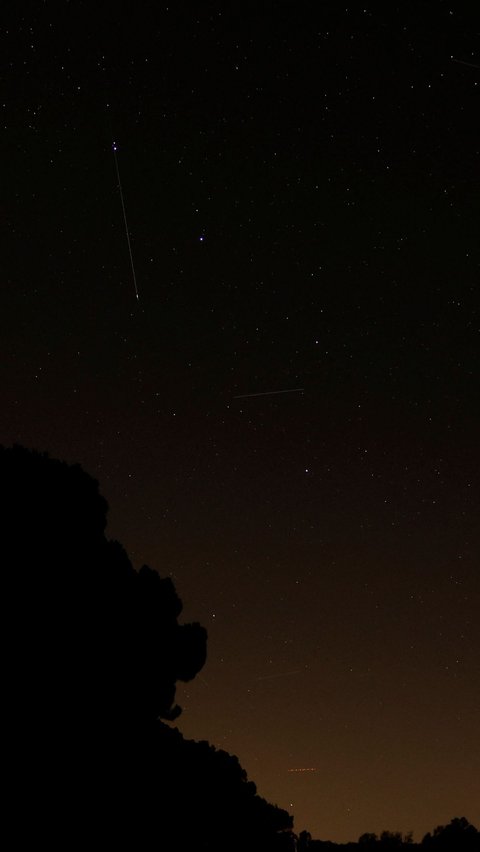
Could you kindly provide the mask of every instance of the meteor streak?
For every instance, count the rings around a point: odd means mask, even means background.
[[[238,399],[256,397],[271,395],[274,395],[290,393],[299,393],[304,391],[304,388],[295,388],[291,389],[288,389],[271,391],[265,392],[251,393],[233,396],[234,399]]]
[[[114,157],[118,186],[122,208],[126,236],[130,260],[134,287],[137,300],[139,299],[139,295],[138,291],[132,251],[129,231],[124,200],[118,162],[117,155],[117,147],[116,142],[112,142],[112,149]]]
[[[257,677],[256,680],[261,681],[292,676],[303,672],[302,668],[298,670],[294,670],[286,672],[276,673]]]
[[[453,61],[459,64],[476,69],[476,70],[480,70],[480,65],[479,65],[465,61],[452,57],[451,56],[452,61]]]
[[[291,773],[310,772],[316,772],[318,768],[314,768],[310,767],[311,768],[293,768],[286,770]]]

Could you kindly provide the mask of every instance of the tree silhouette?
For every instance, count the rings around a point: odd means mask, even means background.
[[[402,847],[404,841],[401,832],[392,832],[384,830],[380,836],[380,848],[383,850],[397,849]]]
[[[305,852],[309,849],[312,838],[311,833],[303,829],[298,836],[297,841],[297,852]]]
[[[378,838],[376,834],[367,832],[361,835],[358,840],[358,844],[364,852],[372,848],[377,848]]]
[[[1,488],[6,508],[2,534],[3,548],[11,567],[6,578],[10,618],[15,618],[18,673],[25,689],[29,684],[32,696],[41,694],[71,714],[81,714],[84,725],[92,713],[113,722],[136,717],[174,719],[181,710],[174,704],[176,680],[191,680],[206,661],[206,631],[198,625],[178,625],[182,605],[169,578],[164,579],[146,566],[136,573],[121,545],[105,538],[107,503],[98,493],[98,484],[81,469],[19,447],[1,450]],[[35,700],[34,713],[42,711]]]
[[[434,829],[433,835],[429,833],[422,839],[422,849],[431,850],[434,852],[450,852],[453,850],[460,852],[479,852],[480,848],[480,832],[464,817],[460,818],[454,818],[447,826],[439,826]]]
[[[0,448],[0,477],[2,502],[3,606],[6,658],[4,682],[4,770],[10,782],[6,810],[23,845],[47,841],[51,850],[91,846],[193,850],[291,850],[292,817],[260,797],[236,758],[204,742],[187,741],[169,724],[181,712],[174,700],[177,680],[190,681],[206,661],[206,631],[198,624],[179,624],[182,605],[171,581],[146,566],[135,572],[122,545],[105,537],[107,503],[99,493],[98,483],[80,468],[19,447]]]

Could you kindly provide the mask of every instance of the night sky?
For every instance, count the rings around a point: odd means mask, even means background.
[[[81,465],[97,479],[110,507],[108,534],[122,541],[137,568],[146,562],[174,580],[187,620],[198,620],[209,630],[208,662],[198,677],[178,690],[181,732],[237,754],[262,796],[294,813],[295,827],[321,839],[352,840],[367,831],[414,831],[415,839],[457,815],[480,823],[480,579],[480,474],[479,27],[466,3],[410,2],[344,6],[337,2],[178,3],[109,5],[65,1],[10,4],[4,15],[2,125],[2,262],[0,443],[18,442]],[[135,293],[115,164],[115,143],[139,297]]]

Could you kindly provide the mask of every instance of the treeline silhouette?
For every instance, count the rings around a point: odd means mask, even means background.
[[[409,852],[416,850],[423,852],[480,852],[480,833],[465,817],[453,818],[448,825],[441,825],[434,829],[433,833],[427,833],[420,843],[414,843],[412,833],[404,835],[399,832],[384,831],[379,835],[372,833],[365,833],[359,837],[358,842],[342,844],[312,839],[308,831],[302,831],[298,837],[296,845],[297,852],[327,852],[327,850],[359,850],[359,852],[386,852],[398,850]]]
[[[3,736],[4,798],[4,833],[14,837],[16,847],[29,848],[43,844],[51,850],[115,849],[238,852],[281,852],[358,847],[352,843],[344,847],[311,839],[306,831],[295,837],[291,815],[260,797],[237,758],[204,742],[187,741],[172,724],[182,710],[175,702],[176,682],[192,680],[206,660],[207,633],[199,624],[179,624],[182,605],[172,583],[147,566],[135,572],[122,545],[105,537],[107,504],[99,492],[98,483],[77,465],[72,466],[38,452],[18,447],[0,448],[1,520],[4,644]],[[478,849],[478,832],[464,820],[457,820],[423,839],[422,849]],[[363,849],[390,849],[409,844],[403,837],[386,833],[379,839],[367,834],[357,844]]]

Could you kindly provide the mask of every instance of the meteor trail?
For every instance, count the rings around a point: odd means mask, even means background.
[[[112,142],[112,149],[114,157],[118,186],[122,208],[126,236],[130,260],[134,287],[137,300],[139,299],[139,295],[138,291],[131,244],[125,207],[122,187],[117,156],[117,146],[115,142]]]
[[[257,677],[256,680],[261,681],[272,679],[281,678],[289,676],[292,676],[303,672],[302,668],[298,670],[291,671],[272,674]]]
[[[308,772],[316,772],[317,768],[312,767],[309,767],[305,768],[293,768],[286,770],[291,773]]]
[[[480,65],[475,64],[465,61],[451,57],[453,61],[459,64],[476,69],[476,70],[480,70]]]
[[[304,391],[304,388],[295,388],[291,389],[279,390],[274,391],[262,392],[237,395],[232,398],[237,399],[256,397],[271,395],[274,395],[290,393],[299,393]]]

